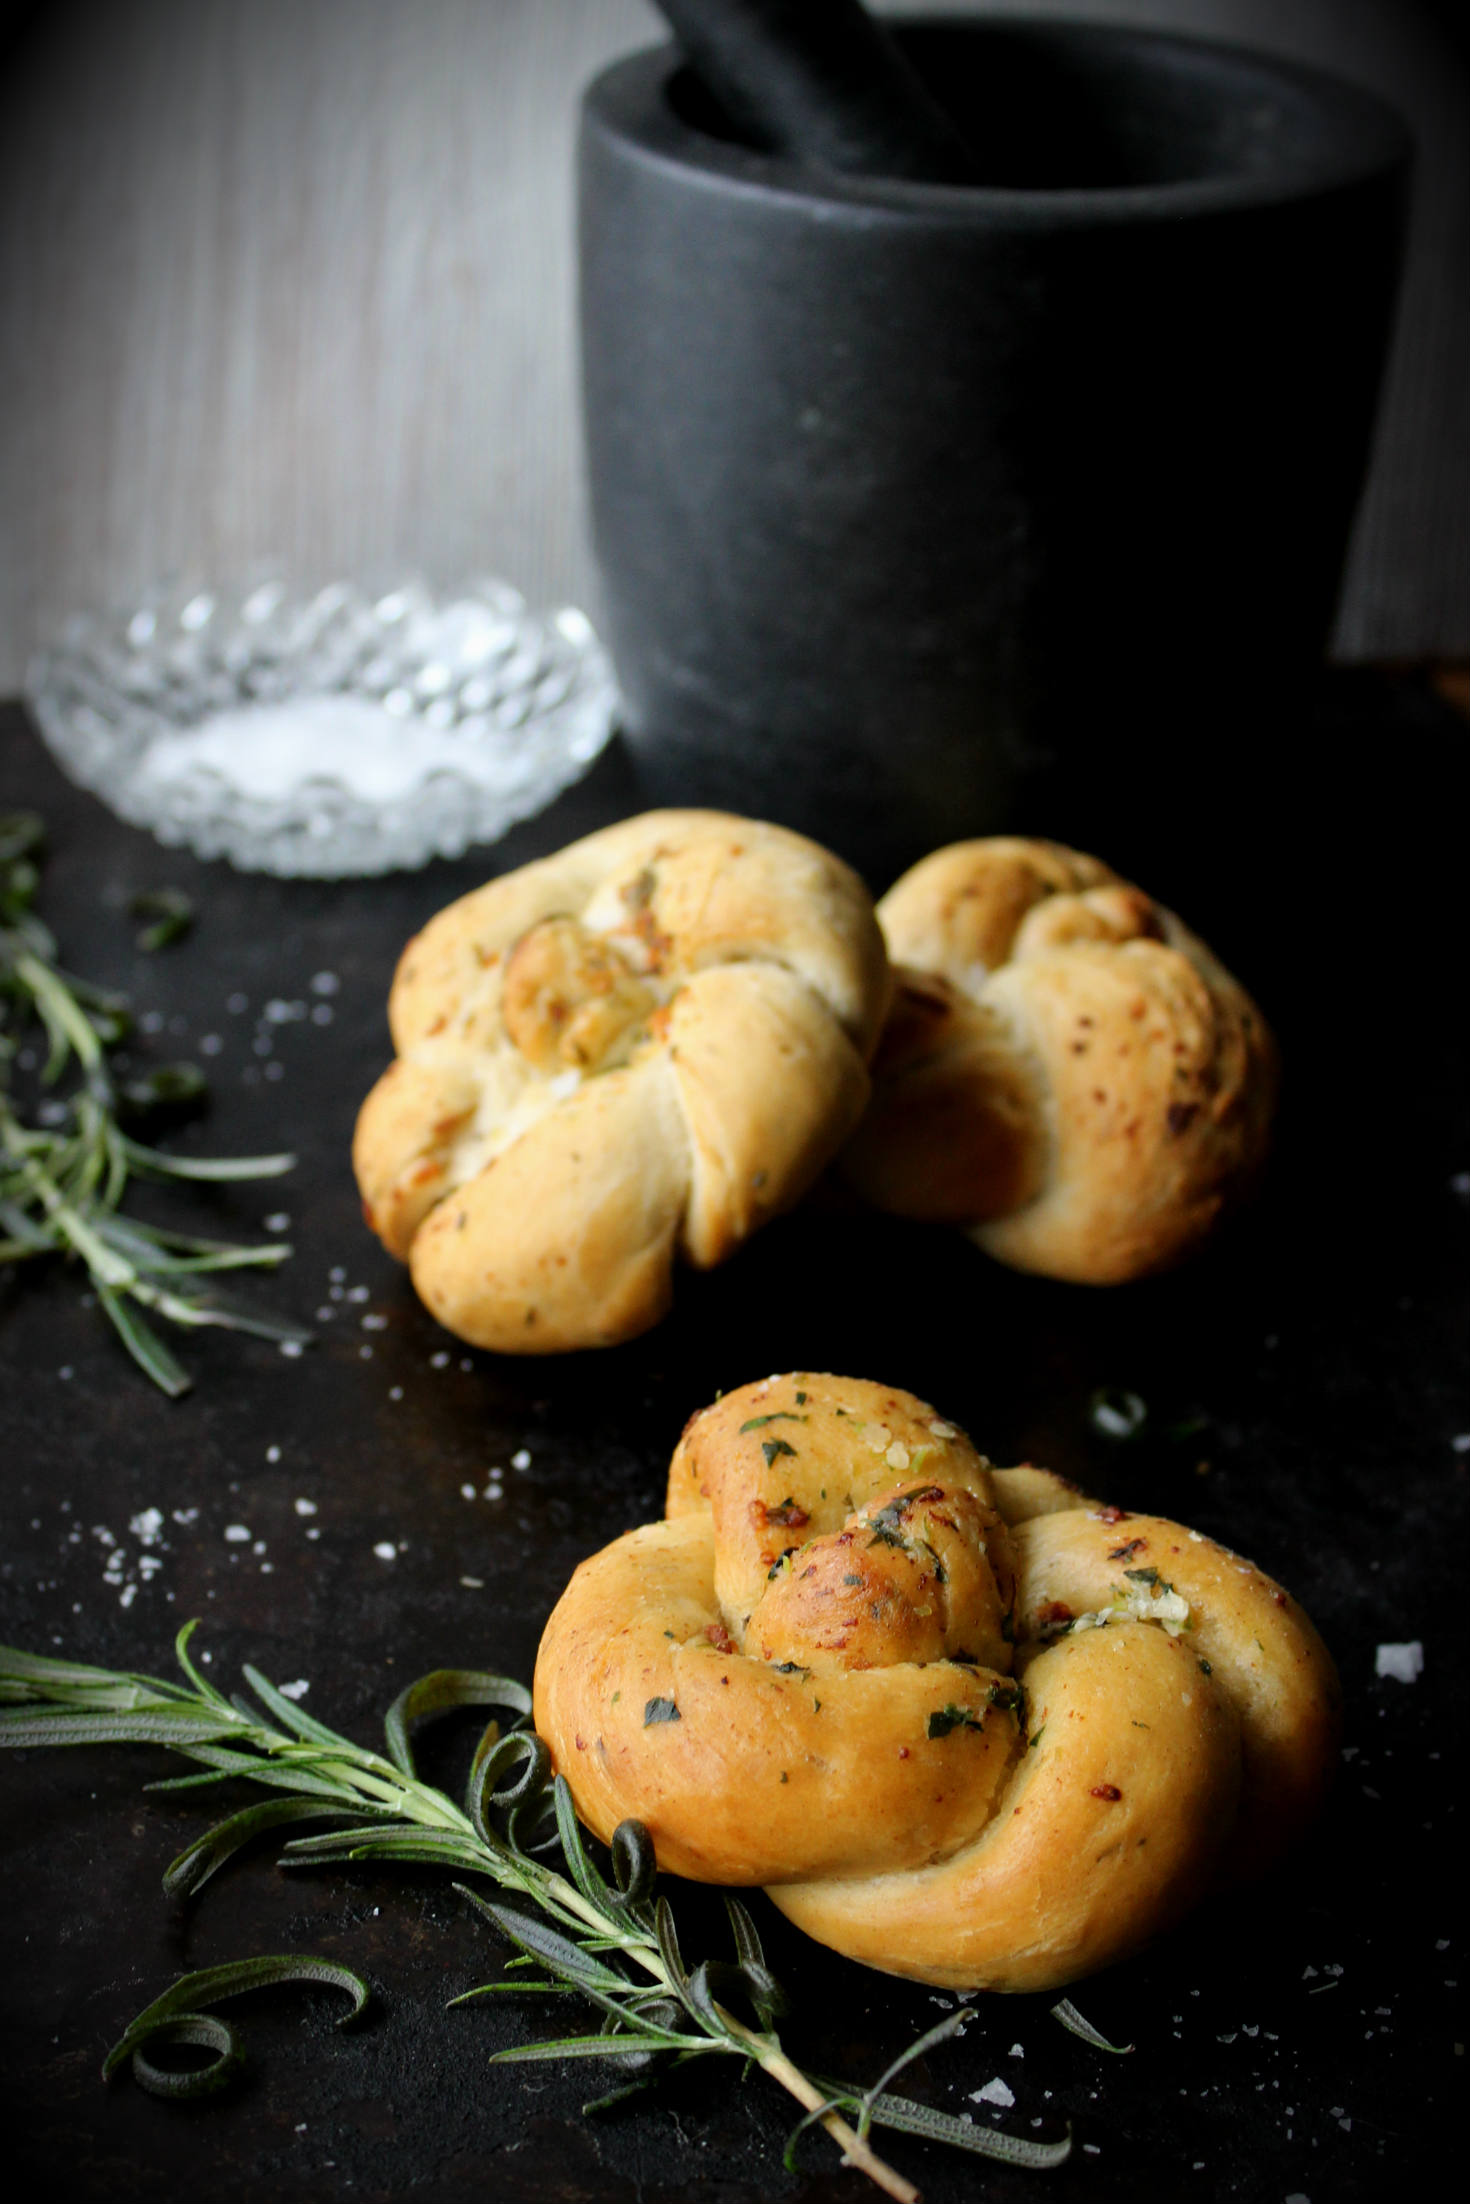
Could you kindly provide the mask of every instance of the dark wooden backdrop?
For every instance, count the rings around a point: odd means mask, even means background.
[[[77,605],[123,599],[163,576],[230,579],[262,559],[318,575],[420,571],[445,582],[478,570],[505,572],[536,599],[596,602],[582,522],[573,356],[571,154],[578,89],[605,60],[660,33],[647,0],[104,0],[0,3],[0,694],[17,686],[28,650]],[[1438,0],[1028,0],[1033,12],[1132,18],[1256,44],[1329,66],[1378,89],[1409,113],[1423,148],[1412,259],[1379,440],[1338,630],[1346,657],[1412,657],[1470,650],[1466,496],[1467,284],[1466,69]]]

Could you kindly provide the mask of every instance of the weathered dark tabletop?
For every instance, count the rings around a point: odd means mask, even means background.
[[[1289,1077],[1279,1156],[1259,1210],[1195,1269],[1149,1286],[1095,1293],[1019,1279],[943,1235],[830,1213],[787,1219],[712,1277],[686,1280],[673,1319],[641,1342],[604,1354],[518,1364],[467,1351],[438,1331],[361,1224],[346,1153],[356,1104],[385,1060],[384,989],[401,940],[452,895],[631,806],[617,763],[482,859],[362,884],[279,883],[169,853],[66,785],[17,710],[0,715],[0,803],[42,809],[53,834],[41,905],[74,969],[128,988],[162,1024],[139,1044],[153,1058],[203,1053],[216,1087],[211,1116],[177,1137],[201,1150],[297,1149],[292,1179],[199,1198],[231,1230],[286,1211],[297,1255],[261,1292],[317,1324],[317,1343],[296,1359],[235,1335],[184,1340],[198,1388],[175,1405],[145,1384],[69,1276],[0,1274],[0,1635],[34,1649],[166,1673],[176,1625],[198,1614],[217,1678],[250,1659],[279,1681],[309,1679],[308,1710],[365,1738],[405,1680],[448,1663],[530,1672],[541,1622],[577,1558],[658,1510],[667,1456],[688,1412],[748,1377],[799,1365],[869,1375],[925,1393],[1001,1461],[1030,1455],[1130,1506],[1175,1514],[1253,1556],[1297,1591],[1338,1656],[1346,1692],[1346,1751],[1336,1794],[1309,1847],[1265,1890],[1209,1909],[1148,1955],[1077,1990],[1085,2014],[1135,2055],[1105,2059],[1059,2029],[1045,1999],[981,2000],[979,2021],[907,2077],[915,2092],[1031,2137],[1074,2125],[1075,2155],[1059,2172],[1028,2176],[892,2137],[890,2154],[935,2199],[1223,2197],[1280,2204],[1378,2198],[1424,2170],[1458,2091],[1459,1837],[1454,1816],[1469,1409],[1453,1387],[1464,1358],[1470,1151],[1460,1105],[1466,728],[1415,683],[1340,679],[1302,744],[1313,765],[1298,813],[1285,757],[1218,938],[1279,1026]],[[498,1971],[498,1949],[442,1880],[375,1869],[282,1874],[262,1849],[228,1868],[187,1913],[163,1900],[158,1876],[203,1816],[140,1787],[179,1766],[145,1750],[20,1756],[0,1768],[6,1894],[1,1992],[7,2154],[82,2198],[425,2196],[441,2199],[855,2198],[875,2192],[810,2136],[795,2180],[780,2170],[789,2104],[765,2079],[710,2064],[598,2121],[579,2117],[597,2068],[487,2068],[488,2051],[546,2026],[532,2000],[444,2010],[449,1995]],[[102,2050],[181,1968],[293,1946],[340,1956],[375,1983],[372,2020],[338,2036],[332,1993],[271,1992],[238,2008],[253,2059],[233,2097],[176,2108],[98,2078]],[[805,1947],[757,1898],[775,1964],[798,1995],[788,2040],[814,2069],[871,2080],[941,2003]],[[128,897],[165,882],[199,898],[195,934],[152,959],[133,952]],[[1113,1447],[1089,1425],[1089,1395],[1105,1383],[1138,1391],[1157,1437]],[[1374,1676],[1377,1645],[1420,1639],[1426,1665],[1416,1684]],[[144,1550],[129,1523],[159,1509],[163,1543]],[[1008,2112],[970,2098],[998,2076],[1015,2096]]]

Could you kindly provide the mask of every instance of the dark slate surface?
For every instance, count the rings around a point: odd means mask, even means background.
[[[1469,1409],[1454,1387],[1464,1357],[1470,1139],[1456,1114],[1463,1012],[1463,726],[1413,683],[1341,680],[1260,810],[1232,892],[1184,900],[1188,829],[1159,871],[1254,985],[1282,1034],[1290,1081],[1278,1158],[1260,1209],[1205,1261],[1170,1281],[1095,1294],[1014,1278],[947,1236],[817,1211],[777,1225],[719,1274],[686,1281],[674,1318],[647,1339],[602,1355],[518,1364],[462,1349],[437,1330],[361,1225],[346,1156],[355,1105],[386,1058],[382,1002],[394,952],[414,925],[487,872],[541,853],[632,804],[617,762],[486,859],[366,884],[277,883],[166,852],[63,782],[17,710],[0,719],[0,803],[38,805],[53,826],[43,903],[74,969],[129,988],[165,1025],[139,1052],[179,1056],[218,1034],[212,1115],[178,1137],[203,1151],[296,1147],[295,1177],[194,1202],[231,1231],[285,1210],[298,1254],[266,1291],[319,1327],[300,1360],[232,1335],[185,1341],[198,1389],[177,1405],[151,1392],[66,1275],[0,1277],[3,1636],[111,1665],[165,1669],[176,1624],[200,1614],[217,1678],[252,1659],[278,1680],[310,1678],[309,1710],[364,1737],[405,1680],[445,1663],[530,1670],[542,1618],[578,1557],[657,1510],[666,1459],[685,1416],[722,1387],[799,1364],[875,1376],[926,1393],[998,1457],[1043,1459],[1123,1504],[1173,1513],[1251,1554],[1298,1592],[1338,1655],[1346,1692],[1346,1754],[1335,1796],[1309,1847],[1263,1891],[1210,1908],[1150,1954],[1079,1989],[1082,2010],[1135,2056],[1105,2059],[1060,2030],[1042,1999],[984,2000],[969,2033],[911,2072],[913,2090],[955,2111],[999,2075],[1015,2110],[969,2109],[1026,2136],[1075,2132],[1071,2163],[1045,2177],[988,2168],[894,2137],[891,2154],[937,2204],[975,2197],[1369,2200],[1424,2171],[1458,2089],[1455,1717],[1463,1702],[1462,1582]],[[118,1750],[25,1756],[0,1770],[6,1886],[0,1971],[8,2155],[87,2199],[308,2198],[845,2200],[874,2192],[809,2138],[797,2179],[780,2170],[788,2103],[764,2078],[706,2065],[610,2118],[579,2117],[595,2068],[487,2069],[487,2052],[545,2026],[544,2004],[443,2009],[448,1996],[497,1971],[495,1945],[433,1874],[279,1873],[262,1850],[227,1869],[187,1914],[162,1899],[160,1871],[203,1820],[196,1807],[142,1796],[164,1756]],[[253,2060],[232,2098],[178,2109],[97,2077],[105,2045],[182,1967],[291,1947],[341,1956],[375,1983],[372,2020],[337,2036],[331,1993],[271,1992],[239,2008]],[[798,1993],[790,2045],[818,2070],[872,2079],[940,2003],[805,1947],[757,1900],[777,1966]],[[169,881],[199,896],[202,918],[190,940],[150,960],[134,954],[124,906],[137,889]],[[1152,1438],[1112,1448],[1089,1427],[1088,1398],[1101,1383],[1133,1387],[1150,1403]],[[161,1568],[143,1583],[129,1518],[153,1506],[167,1518]],[[1425,1652],[1417,1684],[1375,1678],[1375,1647],[1418,1638]],[[330,1005],[332,1022],[258,1023],[269,1001]],[[126,1550],[125,1590],[106,1584],[100,1525]],[[461,1498],[501,1464],[504,1499]],[[689,1947],[709,1901],[688,1891]],[[446,1774],[468,1735],[436,1744]]]

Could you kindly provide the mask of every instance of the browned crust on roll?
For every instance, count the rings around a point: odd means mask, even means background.
[[[1034,1465],[997,1470],[935,1409],[895,1387],[795,1372],[741,1388],[690,1420],[671,1464],[666,1519],[631,1532],[582,1564],[548,1623],[535,1670],[535,1718],[588,1826],[604,1840],[630,1815],[649,1827],[661,1865],[704,1881],[765,1884],[780,1909],[819,1940],[883,1970],[955,1988],[1054,1989],[1134,1950],[1223,1881],[1260,1872],[1300,1835],[1321,1801],[1335,1757],[1339,1700],[1332,1661],[1297,1603],[1254,1566],[1179,1524],[1100,1505]]]
[[[503,1352],[548,1352],[615,1343],[649,1327],[668,1307],[676,1258],[709,1268],[805,1192],[855,1126],[870,1091],[866,1067],[887,1010],[890,979],[872,904],[856,875],[824,849],[784,829],[712,812],[657,812],[626,821],[491,883],[440,912],[402,953],[388,1013],[398,1057],[361,1108],[352,1153],[367,1220],[392,1253],[409,1263],[417,1290],[438,1319],[462,1338]]]
[[[1212,954],[1175,916],[1092,857],[1049,843],[994,838],[947,847],[913,867],[878,906],[897,974],[895,1002],[874,1067],[874,1100],[843,1158],[843,1172],[866,1199],[893,1213],[959,1224],[1000,1261],[1074,1282],[1113,1284],[1169,1267],[1195,1249],[1252,1187],[1264,1162],[1278,1079],[1274,1044],[1258,1008]]]

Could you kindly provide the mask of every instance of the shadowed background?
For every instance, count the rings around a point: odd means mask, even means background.
[[[122,602],[161,579],[230,579],[275,562],[307,577],[506,574],[535,601],[597,603],[582,508],[573,321],[572,149],[579,89],[607,59],[661,35],[661,18],[638,0],[85,0],[0,3],[0,693],[18,686],[28,652],[76,607]],[[1418,188],[1401,322],[1338,627],[1339,656],[1405,660],[1470,651],[1470,518],[1465,497],[1470,304],[1464,45],[1432,0],[1012,0],[1004,12],[1132,20],[1243,42],[1337,70],[1400,106],[1420,141]]]

